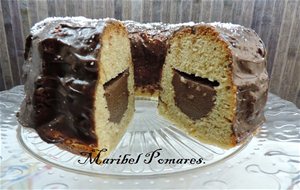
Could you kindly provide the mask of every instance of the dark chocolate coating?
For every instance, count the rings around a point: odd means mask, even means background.
[[[116,123],[120,123],[121,119],[122,119],[125,112],[127,110],[129,93],[128,88],[128,79],[129,73],[128,68],[127,70],[122,73],[121,73],[115,78],[111,80],[104,84],[104,88],[105,92],[104,95],[106,99],[108,108],[110,114],[109,121]]]
[[[25,79],[25,92],[26,96],[20,109],[19,120],[23,126],[34,128],[42,139],[49,143],[65,143],[73,139],[76,143],[91,146],[97,146],[97,138],[95,134],[94,117],[94,110],[93,106],[95,95],[96,82],[98,79],[98,68],[97,59],[98,53],[101,47],[100,36],[104,29],[107,21],[86,19],[82,17],[74,18],[49,18],[35,25],[31,30],[31,34],[27,39],[25,57],[26,61],[24,65]]]
[[[239,25],[215,23],[211,24],[220,34],[220,37],[227,43],[232,55],[232,72],[233,84],[237,87],[236,98],[236,116],[233,122],[233,130],[235,134],[237,142],[241,142],[252,133],[265,121],[264,114],[264,107],[267,101],[268,85],[269,80],[266,65],[267,64],[266,57],[267,56],[265,47],[262,41],[254,30]]]
[[[206,80],[199,77],[197,77],[180,72],[176,70],[173,70],[174,74],[173,76],[172,83],[174,90],[175,95],[174,96],[175,105],[184,113],[193,120],[202,119],[200,118],[204,117],[211,111],[215,104],[216,94],[215,86],[219,86],[217,82],[210,82],[207,78]]]

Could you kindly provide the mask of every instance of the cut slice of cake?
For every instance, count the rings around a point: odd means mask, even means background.
[[[212,24],[200,24],[188,27],[184,27],[174,33],[168,42],[169,47],[162,73],[161,84],[162,89],[160,93],[158,107],[160,114],[174,122],[176,126],[183,130],[193,137],[204,142],[217,145],[226,148],[232,147],[241,142],[258,128],[264,122],[263,108],[266,102],[268,83],[268,75],[266,69],[265,49],[262,42],[254,31],[238,25],[214,23]]]
[[[25,57],[26,61],[25,66],[25,92],[26,96],[20,110],[19,121],[26,127],[34,128],[42,139],[49,143],[53,143],[62,148],[78,154],[85,152],[90,152],[94,149],[108,149],[102,152],[101,158],[108,156],[114,149],[124,134],[134,113],[134,90],[133,71],[128,33],[122,23],[113,19],[93,20],[79,17],[69,18],[48,18],[32,27],[31,34],[27,40]]]

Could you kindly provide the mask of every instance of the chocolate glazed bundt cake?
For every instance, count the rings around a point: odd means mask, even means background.
[[[185,131],[190,135],[199,140],[226,148],[231,147],[242,141],[257,129],[264,121],[263,109],[266,103],[268,86],[268,76],[266,68],[266,52],[263,43],[254,31],[238,25],[214,23],[212,24],[199,24],[188,27],[184,27],[174,33],[169,41],[165,63],[163,67],[161,82],[161,89],[158,107],[160,114],[174,122],[176,126]]]
[[[103,152],[101,156],[106,157],[116,146],[125,132],[134,113],[134,90],[133,71],[130,48],[127,30],[121,22],[112,19],[98,20],[93,20],[80,17],[72,18],[49,18],[35,25],[31,30],[31,34],[27,39],[25,57],[26,61],[24,66],[26,75],[25,90],[26,97],[21,106],[19,120],[23,126],[34,128],[42,139],[49,143],[54,143],[60,147],[74,153],[87,152],[97,149],[107,148],[107,152]]]
[[[101,153],[102,158],[107,157],[114,149],[125,132],[134,112],[134,95],[158,98],[158,109],[160,114],[175,123],[177,127],[183,130],[193,137],[201,141],[227,148],[241,142],[258,128],[264,120],[263,109],[266,102],[268,85],[268,76],[266,70],[266,52],[262,42],[254,31],[238,25],[216,23],[212,24],[160,24],[156,23],[142,24],[131,21],[120,22],[113,19],[93,20],[80,17],[71,18],[48,18],[33,27],[26,43],[25,62],[24,66],[26,78],[25,87],[25,99],[22,104],[19,115],[19,121],[25,127],[34,128],[42,139],[74,153],[87,152],[104,148],[109,151]]]

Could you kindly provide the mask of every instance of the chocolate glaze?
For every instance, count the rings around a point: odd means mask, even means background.
[[[104,95],[106,99],[108,108],[110,114],[109,121],[116,123],[120,122],[128,106],[128,95],[129,97],[128,84],[127,82],[128,80],[129,73],[128,68],[127,70],[120,74],[115,78],[111,80],[104,84],[104,88],[105,92]]]
[[[173,84],[175,94],[174,99],[176,106],[184,113],[193,120],[201,119],[201,118],[206,116],[210,112],[214,106],[216,91],[214,87],[220,85],[216,82],[212,82],[207,79],[205,79],[177,71],[178,70],[173,70],[174,73],[172,81],[172,86]]]
[[[268,75],[266,67],[266,52],[264,44],[254,30],[238,25],[230,24],[213,23],[209,24],[216,29],[220,36],[228,45],[231,51],[233,63],[232,64],[232,71],[233,83],[237,86],[236,103],[236,117],[233,123],[233,130],[236,136],[236,141],[240,142],[251,133],[257,129],[264,121],[264,107],[267,101],[268,83]]]
[[[26,96],[23,102],[20,110],[19,119],[23,126],[34,128],[42,139],[50,143],[65,143],[73,139],[76,143],[86,145],[93,146],[97,146],[97,138],[95,134],[93,103],[94,101],[96,83],[98,79],[98,66],[97,61],[98,53],[101,47],[100,36],[106,26],[106,22],[114,22],[111,20],[93,20],[80,17],[72,18],[49,18],[36,24],[31,30],[31,34],[26,41],[25,62],[24,66],[25,80],[25,92]]]

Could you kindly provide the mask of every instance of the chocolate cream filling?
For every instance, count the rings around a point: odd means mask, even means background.
[[[119,74],[118,76],[104,84],[104,88],[105,92],[104,95],[106,99],[108,108],[110,114],[109,121],[115,123],[120,123],[121,120],[124,114],[127,109],[128,103],[128,98],[129,94],[128,87],[128,79],[129,73],[128,69],[124,71],[124,72]]]
[[[217,81],[212,82],[205,78],[197,77],[194,75],[181,72],[173,69],[174,75],[173,74],[172,84],[174,88],[175,94],[174,98],[176,106],[192,120],[196,120],[201,118],[207,115],[213,108],[215,104],[216,94],[216,90],[213,88],[219,85]]]

